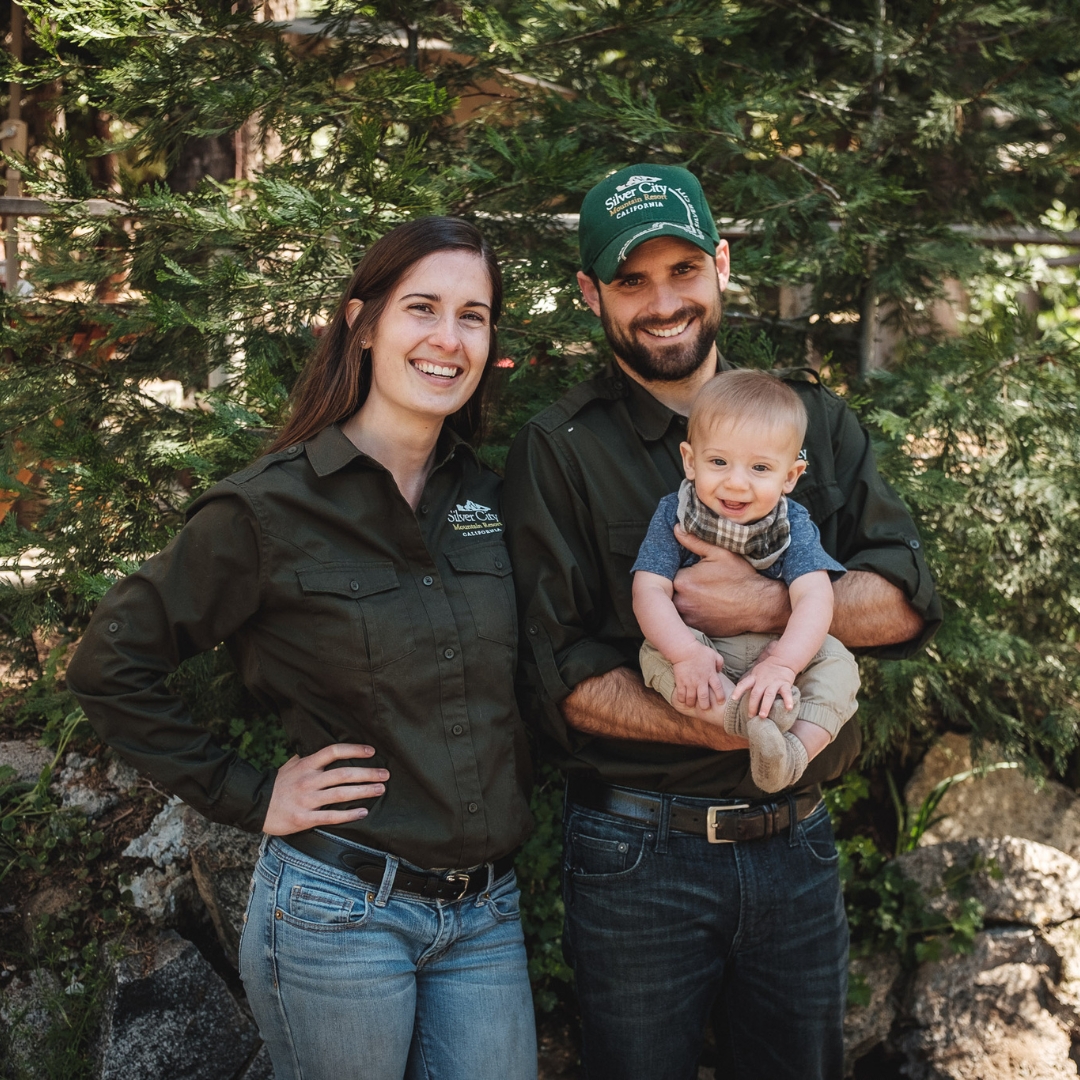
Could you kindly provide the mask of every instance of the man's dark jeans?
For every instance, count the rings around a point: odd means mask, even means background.
[[[566,907],[566,950],[575,972],[583,1026],[583,1062],[588,1080],[693,1080],[711,1008],[720,1056],[716,1080],[840,1080],[843,1060],[842,1027],[846,995],[848,931],[837,870],[838,857],[828,816],[821,806],[801,823],[768,840],[710,845],[705,838],[666,828],[671,797],[667,797],[659,829],[568,803],[565,818],[564,896]],[[681,804],[708,805],[710,801],[678,798]]]

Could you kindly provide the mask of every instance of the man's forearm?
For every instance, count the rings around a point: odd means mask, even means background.
[[[561,704],[562,713],[568,724],[582,732],[603,737],[697,746],[720,751],[746,748],[745,741],[728,735],[716,724],[676,711],[658,695],[645,687],[639,675],[626,668],[617,668],[602,675],[588,679],[579,684]]]
[[[692,584],[677,578],[676,606],[687,623],[709,636],[733,636],[747,632],[783,634],[791,612],[786,586],[756,573],[753,578],[709,581],[703,576]],[[850,648],[864,648],[906,642],[918,636],[924,625],[922,617],[912,608],[902,590],[878,575],[867,571],[849,571],[834,586],[834,610],[830,633]]]
[[[902,590],[877,574],[866,571],[848,571],[834,586],[834,612],[830,633],[850,648],[863,648],[902,643],[917,637],[924,628],[924,620],[911,606]]]

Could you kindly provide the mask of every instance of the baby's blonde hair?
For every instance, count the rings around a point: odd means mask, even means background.
[[[696,435],[720,422],[789,429],[797,450],[801,449],[807,425],[807,412],[797,393],[773,374],[763,370],[739,369],[721,372],[704,385],[693,400],[688,421],[688,439],[693,446]]]

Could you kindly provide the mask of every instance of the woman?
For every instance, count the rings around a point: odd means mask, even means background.
[[[268,455],[198,498],[174,541],[105,597],[68,672],[68,681],[100,735],[133,764],[212,819],[265,833],[241,945],[241,974],[278,1080],[399,1080],[402,1076],[454,1080],[528,1080],[536,1075],[535,1035],[511,856],[531,828],[524,789],[526,754],[513,696],[516,628],[509,562],[498,512],[499,480],[479,463],[467,442],[479,429],[483,387],[494,361],[502,288],[498,263],[477,230],[456,218],[429,218],[398,227],[373,245],[362,261],[296,393],[292,417]],[[258,771],[196,729],[165,681],[181,660],[225,640],[247,686],[281,718],[297,755],[274,773]]]

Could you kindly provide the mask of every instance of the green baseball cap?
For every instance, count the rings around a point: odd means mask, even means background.
[[[594,271],[602,282],[610,284],[621,264],[633,249],[641,243],[662,236],[675,236],[689,241],[714,257],[720,238],[699,181],[688,170],[671,166],[632,165],[613,173],[591,189],[584,198],[579,219],[579,240],[582,268],[585,272]]]

